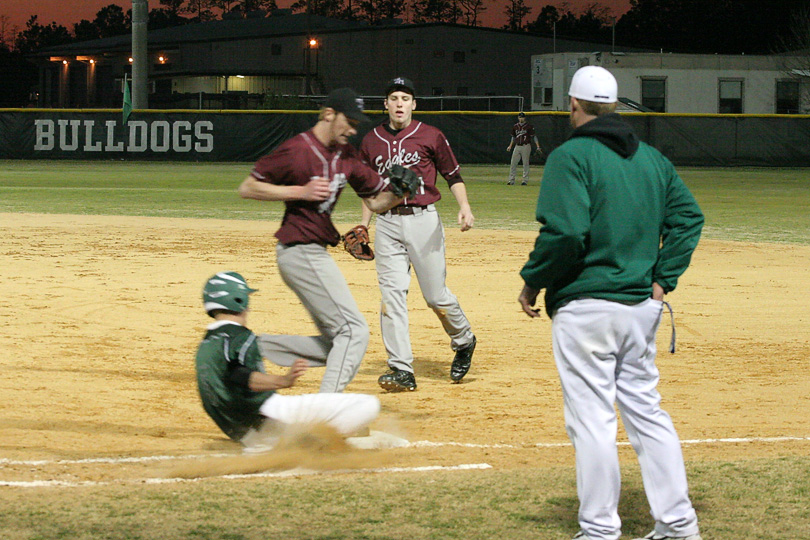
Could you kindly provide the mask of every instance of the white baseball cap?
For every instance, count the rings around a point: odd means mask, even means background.
[[[617,102],[618,86],[615,78],[607,69],[597,66],[585,66],[576,71],[571,81],[569,92],[569,96],[588,101],[602,103],[612,103]]]

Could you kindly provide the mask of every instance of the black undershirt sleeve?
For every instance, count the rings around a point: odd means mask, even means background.
[[[249,389],[249,380],[250,376],[254,371],[244,366],[239,365],[230,369],[229,372],[228,379],[232,382],[244,388]]]

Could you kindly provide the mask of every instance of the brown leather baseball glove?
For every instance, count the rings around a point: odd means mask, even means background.
[[[349,230],[343,237],[343,242],[345,250],[355,258],[364,261],[370,261],[374,259],[374,253],[370,245],[370,239],[367,227],[363,225],[358,225]]]

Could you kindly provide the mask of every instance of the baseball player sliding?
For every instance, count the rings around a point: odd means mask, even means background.
[[[374,396],[359,394],[325,393],[288,396],[278,395],[277,390],[292,387],[307,369],[306,359],[296,359],[284,375],[266,374],[256,335],[246,327],[249,308],[249,296],[256,290],[249,287],[244,277],[238,273],[229,271],[216,273],[206,281],[202,294],[205,312],[213,319],[199,345],[196,356],[196,368],[198,388],[204,409],[221,430],[232,440],[240,442],[248,453],[270,450],[286,427],[294,425],[327,424],[344,436],[353,435],[373,421],[380,412],[379,400]]]
[[[470,368],[476,342],[471,326],[458,301],[445,284],[446,267],[443,225],[434,204],[442,197],[436,185],[437,171],[445,178],[459,206],[458,222],[463,232],[473,227],[474,217],[469,204],[465,185],[459,171],[459,166],[447,140],[440,130],[411,118],[416,106],[414,86],[410,80],[402,77],[391,80],[387,88],[384,106],[389,116],[388,120],[368,133],[362,141],[361,151],[366,161],[380,174],[396,164],[418,173],[422,183],[418,191],[390,210],[379,214],[375,236],[376,266],[382,298],[380,320],[389,371],[381,376],[378,382],[383,389],[394,392],[415,390],[417,386],[414,374],[412,349],[409,336],[407,297],[413,267],[426,303],[438,316],[455,352],[449,375],[453,382],[459,383]],[[362,225],[369,227],[373,212],[369,205],[363,205]]]
[[[310,366],[326,366],[320,388],[320,392],[341,392],[355,376],[368,345],[369,329],[337,265],[327,251],[327,246],[337,246],[341,237],[331,221],[331,213],[342,190],[348,183],[373,211],[382,212],[402,202],[403,187],[389,179],[389,183],[362,161],[354,148],[348,144],[348,138],[356,134],[358,124],[368,119],[363,113],[362,101],[352,89],[344,88],[329,93],[314,128],[286,141],[270,154],[257,161],[252,171],[239,188],[242,198],[285,202],[285,212],[281,226],[275,235],[278,240],[276,250],[278,269],[283,280],[298,296],[320,332],[319,336],[262,335],[259,342],[262,354],[278,365],[289,366],[299,357],[308,359]],[[418,186],[418,177],[410,172],[404,178],[412,182],[403,189],[407,195]]]

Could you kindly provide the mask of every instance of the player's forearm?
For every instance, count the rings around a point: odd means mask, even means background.
[[[383,213],[387,211],[391,208],[401,203],[403,199],[388,191],[382,191],[370,197],[364,198],[365,206],[367,206],[369,210],[375,213]]]
[[[450,186],[451,193],[453,194],[460,208],[462,209],[464,208],[469,209],[470,207],[468,200],[466,187],[463,182],[459,182]]]
[[[254,392],[262,392],[282,389],[292,387],[292,381],[286,376],[262,373],[254,370],[251,374],[248,380],[248,388]]]
[[[250,175],[243,181],[238,190],[239,194],[242,198],[270,201],[279,201],[294,200],[303,198],[304,186],[286,186],[271,184],[266,182],[262,182]]]
[[[370,226],[371,220],[374,214],[374,212],[367,205],[367,199],[363,199],[361,224],[368,228]]]

